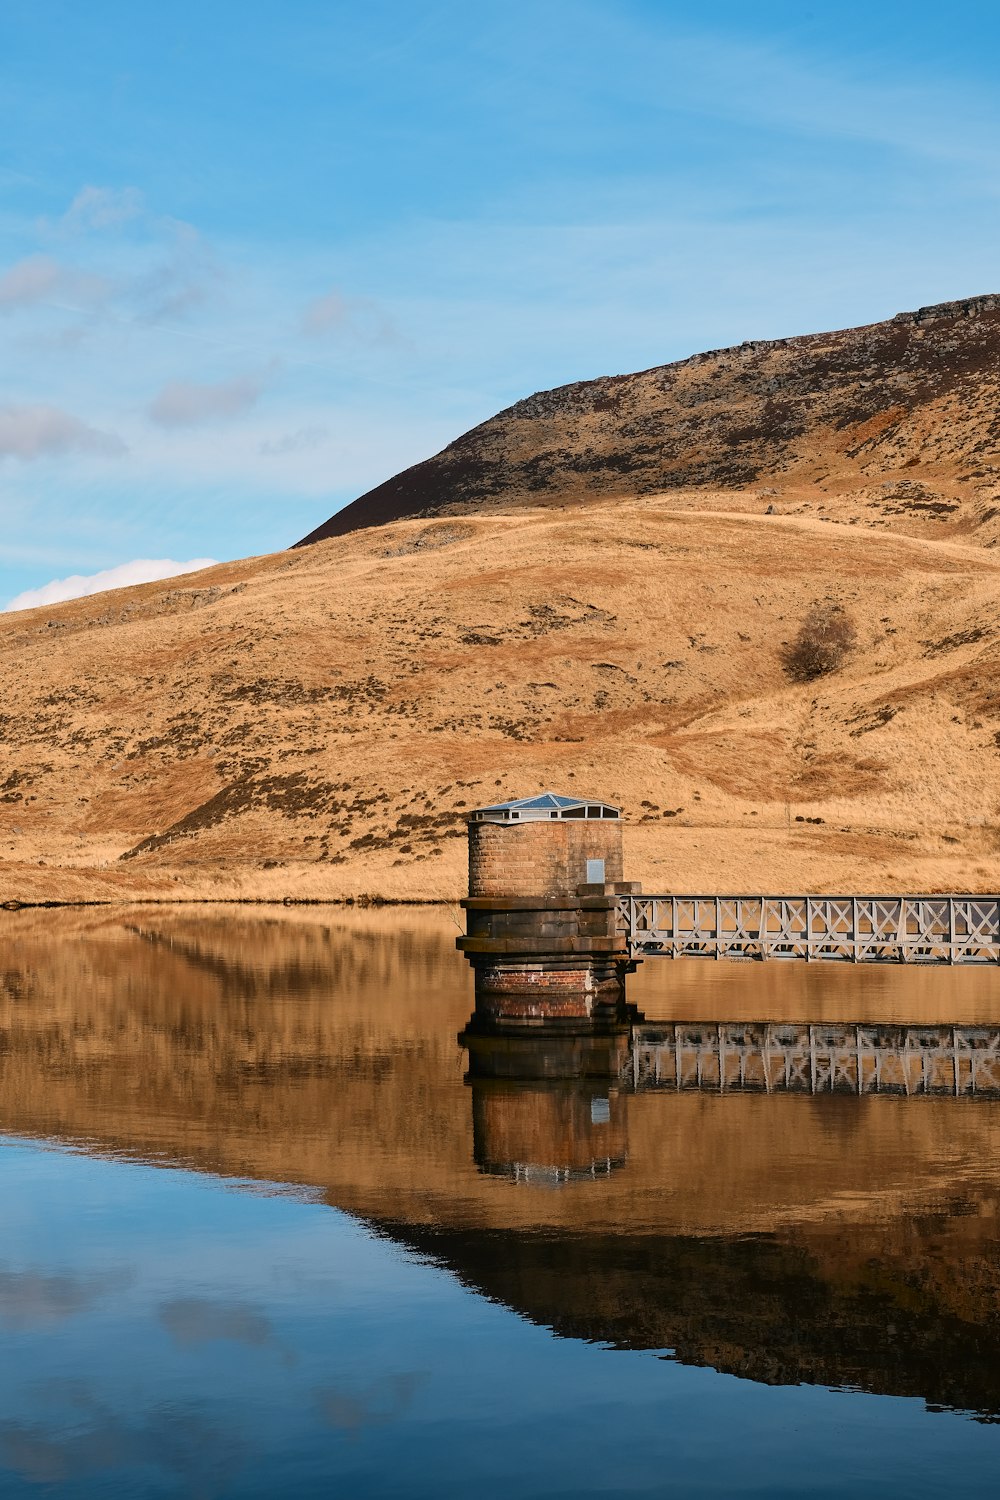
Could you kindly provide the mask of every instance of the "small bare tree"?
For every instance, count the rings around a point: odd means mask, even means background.
[[[793,681],[806,682],[838,669],[856,645],[857,634],[851,617],[839,603],[824,601],[813,605],[804,617],[794,640],[783,647],[781,653],[782,664],[786,673]]]

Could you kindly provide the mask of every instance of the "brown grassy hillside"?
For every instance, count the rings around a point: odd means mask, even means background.
[[[628,812],[629,874],[653,889],[993,888],[1000,885],[1000,677],[997,607],[1000,556],[935,520],[919,538],[870,527],[862,501],[838,521],[768,510],[768,497],[749,490],[680,492],[566,508],[399,522],[284,554],[220,566],[197,576],[0,617],[0,899],[154,896],[455,897],[465,888],[464,808],[549,786],[618,799]],[[831,597],[854,614],[859,644],[842,669],[810,685],[789,683],[779,656],[810,602]]]
[[[776,509],[786,508],[922,535],[929,526],[994,546],[1000,537],[1000,297],[986,296],[922,309],[867,327],[768,342],[748,343],[635,374],[607,377],[534,394],[457,439],[440,454],[381,484],[314,530],[306,542],[405,517],[568,504],[681,490],[740,490],[764,484]]]

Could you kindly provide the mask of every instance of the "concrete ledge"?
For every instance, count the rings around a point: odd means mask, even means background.
[[[528,957],[543,957],[547,955],[598,955],[612,959],[627,959],[629,955],[625,939],[616,935],[615,937],[591,937],[577,936],[532,938],[528,936],[497,937],[493,936],[472,937],[463,935],[455,940],[458,950],[467,954]]]
[[[576,894],[582,898],[587,898],[604,896],[611,897],[626,895],[642,895],[641,883],[635,882],[617,881],[619,882],[585,883],[577,885]]]
[[[542,912],[609,911],[615,908],[615,895],[573,895],[555,898],[505,896],[501,897],[463,897],[459,904],[467,911],[497,913]]]

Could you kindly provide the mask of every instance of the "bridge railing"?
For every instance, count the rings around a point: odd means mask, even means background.
[[[1000,898],[991,896],[748,896],[629,895],[617,897],[617,925],[633,957],[708,957],[712,958],[834,960],[854,962],[974,963],[1000,964]]]
[[[787,1093],[834,1093],[1000,1097],[1000,1026],[900,1025],[873,1023],[741,1022],[636,1024],[621,1081],[633,1090]]]

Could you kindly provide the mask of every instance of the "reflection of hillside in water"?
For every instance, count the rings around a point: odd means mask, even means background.
[[[871,1225],[864,1233],[840,1229],[783,1236],[715,1237],[567,1231],[555,1233],[416,1229],[402,1224],[391,1231],[405,1243],[455,1271],[466,1285],[565,1336],[612,1344],[619,1348],[669,1350],[678,1360],[770,1384],[812,1383],[923,1398],[927,1403],[995,1417],[1000,1413],[1000,1315],[995,1231],[951,1233],[943,1214],[915,1217],[888,1234]],[[955,1201],[952,1212],[963,1213],[970,1203]]]
[[[11,915],[0,937],[0,1130],[62,1139],[232,1175],[302,1184],[448,1265],[467,1283],[563,1333],[633,1347],[674,1348],[679,1358],[767,1381],[809,1380],[907,1394],[979,1411],[1000,1412],[1000,1103],[987,1099],[702,1091],[636,1093],[591,1081],[528,1084],[471,1079],[455,1037],[471,1010],[471,979],[451,947],[456,928],[447,915],[380,911],[189,915],[147,909],[124,916],[58,913]],[[994,975],[707,966],[690,963],[647,977],[633,993],[647,1015],[854,1022],[861,1016],[923,1025],[982,1024],[990,1018]]]

